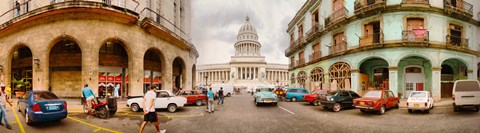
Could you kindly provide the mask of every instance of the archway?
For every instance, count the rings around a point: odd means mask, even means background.
[[[299,83],[300,87],[304,88],[305,87],[305,83],[307,78],[307,75],[305,71],[300,71],[297,76],[297,82]]]
[[[329,70],[330,82],[333,85],[330,85],[330,90],[334,90],[338,89],[342,90],[347,89],[345,90],[350,90],[351,82],[351,69],[350,65],[345,62],[337,62],[331,66]],[[336,83],[336,87],[335,85]]]
[[[429,60],[425,58],[417,56],[408,56],[402,59],[401,59],[398,65],[398,73],[399,97],[408,98],[409,95],[411,91],[418,91],[423,90],[428,91],[432,91],[432,69],[431,71],[432,66]]]
[[[33,69],[32,64],[33,66],[33,61],[32,52],[30,48],[24,45],[20,45],[15,48],[14,49],[10,56],[11,57],[10,72],[10,77],[6,77],[11,79],[10,80],[6,79],[2,79],[10,82],[10,86],[12,90],[12,94],[15,94],[15,92],[25,92],[26,89],[32,89],[33,87],[33,79],[32,81],[33,73]]]
[[[447,98],[452,96],[453,87],[454,81],[462,79],[468,79],[467,70],[468,72],[467,65],[461,61],[457,59],[448,59],[444,61],[443,60],[441,67],[441,97],[443,98]]]
[[[162,78],[164,62],[164,59],[162,53],[157,49],[152,48],[148,50],[147,50],[144,56],[144,79],[143,92],[146,93],[146,92],[151,85],[155,86],[159,88],[160,89],[162,89],[163,85]]]
[[[49,56],[49,86],[48,90],[49,90],[61,97],[78,97],[80,92],[82,88],[82,55],[81,50],[79,46],[73,39],[69,38],[60,38],[53,46],[50,51]]]
[[[186,69],[184,61],[180,57],[176,57],[173,62],[172,72],[173,84],[174,82],[173,88],[173,92],[176,93],[178,91],[183,89],[185,84],[186,79],[185,72],[186,72],[185,69]]]
[[[295,78],[296,80],[295,75],[294,73],[291,73],[290,80],[291,84],[290,85],[292,88],[295,83]]]
[[[129,81],[128,76],[128,54],[125,48],[125,43],[119,40],[112,39],[114,40],[109,40],[103,43],[99,50],[99,54],[98,83],[98,95],[103,98],[109,92],[112,96],[116,95],[113,93],[117,87],[118,89],[118,95],[123,97],[128,96],[128,85]]]
[[[315,67],[310,73],[310,78],[313,83],[315,87],[313,90],[318,89],[323,89],[323,86],[322,88],[324,81],[324,73],[323,69],[319,67]]]
[[[381,58],[371,58],[367,60],[366,60],[360,64],[360,76],[359,80],[360,90],[357,92],[362,95],[364,91],[376,89],[389,89],[389,76],[388,67],[389,65],[387,61]]]

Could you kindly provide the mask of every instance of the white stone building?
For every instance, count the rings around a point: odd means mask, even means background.
[[[235,55],[231,57],[231,61],[223,64],[217,64],[197,65],[197,85],[214,84],[232,84],[235,86],[245,86],[249,88],[268,85],[273,86],[282,86],[288,84],[288,65],[284,64],[270,64],[265,61],[265,57],[261,55],[261,46],[262,46],[258,40],[258,36],[255,27],[251,24],[248,16],[247,15],[245,23],[240,29],[237,36],[237,40],[234,46],[235,48]]]

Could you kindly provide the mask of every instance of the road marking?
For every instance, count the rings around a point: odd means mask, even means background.
[[[277,106],[280,108],[288,112],[289,113],[293,114],[294,116],[295,114],[295,113],[291,111],[280,106]]]
[[[19,119],[17,114],[16,111],[13,106],[11,106],[12,110],[12,113],[13,111],[16,118],[17,124],[18,124],[21,131],[21,133],[25,133],[25,131],[21,122],[20,123],[20,119]]]
[[[78,122],[89,126],[97,128],[93,131],[95,132],[99,130],[102,130],[114,133],[120,133],[122,132],[118,131],[102,127],[86,122],[75,118],[70,117],[66,117],[70,119]]]

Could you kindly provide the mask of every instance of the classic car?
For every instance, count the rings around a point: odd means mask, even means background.
[[[415,110],[420,110],[429,113],[429,110],[433,108],[434,102],[433,98],[432,97],[428,91],[414,91],[412,92],[411,92],[406,103],[407,107],[409,113],[411,113]]]
[[[273,88],[265,87],[257,87],[255,92],[254,93],[254,101],[257,106],[262,103],[270,103],[276,106],[279,100],[276,94],[273,93]]]
[[[286,94],[285,98],[290,100],[291,102],[302,101],[303,101],[303,95],[305,94],[309,94],[308,90],[305,88],[289,88],[286,93]]]
[[[480,85],[479,81],[475,80],[456,80],[454,84],[452,95],[453,102],[454,112],[457,112],[461,110],[459,109],[466,108],[473,108],[476,112],[480,111]]]
[[[309,94],[304,94],[303,97],[304,100],[312,105],[317,106],[318,106],[317,97],[322,90],[318,89],[314,91],[313,91]]]
[[[60,120],[67,118],[68,111],[67,110],[67,103],[65,100],[61,100],[53,93],[49,91],[36,90],[32,90],[26,92],[18,101],[17,105],[18,111],[24,114],[25,121],[28,126],[35,122],[53,121]]]
[[[155,109],[166,109],[170,112],[172,112],[172,113],[176,111],[178,107],[184,107],[184,103],[185,105],[187,101],[187,98],[180,96],[175,96],[171,91],[165,90],[157,90],[156,93],[157,93],[157,97],[155,99],[155,103],[154,105]],[[132,111],[137,112],[142,110],[144,106],[143,105],[143,97],[138,97],[136,98],[128,99],[127,102],[127,107],[130,107]]]
[[[349,90],[335,90],[337,91],[332,91],[327,93],[327,94],[322,96],[322,95],[318,98],[321,104],[320,104],[324,109],[329,110],[331,109],[332,111],[337,112],[345,108],[355,108],[355,106],[353,104],[353,100],[360,97],[358,94],[353,91]]]
[[[187,104],[194,104],[198,106],[200,106],[207,101],[207,96],[203,94],[196,90],[181,90],[175,95],[179,96],[183,96],[183,97],[187,98]]]
[[[366,92],[362,98],[358,98],[353,100],[353,102],[356,108],[360,109],[361,112],[374,111],[379,111],[376,113],[380,114],[384,114],[386,109],[391,108],[397,108],[398,110],[399,104],[400,102],[398,97],[395,97],[395,96],[392,91],[386,90],[373,90]]]
[[[282,98],[280,97],[285,97],[286,94],[284,90],[280,88],[278,88],[274,90],[274,93],[278,96],[276,97]]]

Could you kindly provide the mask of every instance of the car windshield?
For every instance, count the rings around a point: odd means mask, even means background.
[[[51,92],[35,92],[33,93],[34,99],[34,101],[45,100],[54,99],[58,99],[58,97],[54,94]]]
[[[424,92],[412,92],[410,96],[410,97],[417,98],[425,98],[427,94]]]
[[[274,89],[268,88],[258,88],[257,87],[256,92],[269,92]]]
[[[330,96],[335,95],[338,91],[332,91],[330,92],[329,92],[325,95]]]
[[[480,91],[480,87],[477,81],[460,81],[462,82],[457,82],[456,84],[455,91],[460,91],[458,92],[465,91]]]
[[[381,96],[382,92],[380,91],[370,91],[366,93],[363,97],[376,98],[381,98]]]

